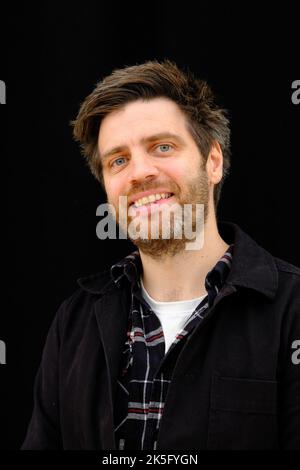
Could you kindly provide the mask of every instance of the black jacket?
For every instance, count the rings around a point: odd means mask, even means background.
[[[218,223],[219,233],[228,244],[234,243],[233,263],[222,293],[205,318],[191,334],[179,356],[169,389],[158,435],[157,450],[246,449],[300,449],[300,356],[299,348],[300,332],[300,269],[269,254],[235,224]],[[113,406],[120,361],[125,339],[130,300],[129,292],[124,286],[116,287],[108,270],[102,273],[79,279],[80,288],[60,306],[49,332],[35,386],[35,405],[23,449],[115,449],[113,421]]]

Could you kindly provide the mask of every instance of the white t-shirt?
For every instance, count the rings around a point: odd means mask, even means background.
[[[149,295],[144,286],[141,278],[140,277],[141,291],[143,297],[160,320],[165,338],[165,354],[166,354],[176,335],[182,328],[188,319],[192,314],[201,301],[205,298],[207,294],[200,297],[189,300],[166,302],[156,301]]]

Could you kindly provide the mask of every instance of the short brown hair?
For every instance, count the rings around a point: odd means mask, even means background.
[[[92,173],[104,188],[101,162],[98,150],[98,135],[102,119],[111,112],[121,108],[130,102],[142,99],[147,100],[158,97],[167,97],[177,104],[187,117],[189,129],[206,163],[213,141],[218,141],[223,152],[223,176],[220,182],[214,187],[214,203],[217,208],[223,183],[229,171],[230,165],[230,136],[229,121],[226,116],[226,111],[218,106],[215,101],[215,97],[211,89],[205,81],[197,78],[189,71],[180,70],[173,62],[166,60],[162,62],[151,61],[138,65],[131,66],[115,70],[108,76],[98,83],[90,95],[83,101],[76,119],[70,123],[74,126],[73,133],[75,140],[80,142],[82,152],[86,159]]]

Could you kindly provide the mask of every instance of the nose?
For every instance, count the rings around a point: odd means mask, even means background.
[[[137,181],[141,181],[158,176],[159,171],[153,160],[146,154],[142,152],[139,152],[131,156],[130,167],[130,183],[134,183]]]

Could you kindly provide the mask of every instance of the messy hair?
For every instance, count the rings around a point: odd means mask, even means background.
[[[72,122],[74,139],[80,143],[82,153],[86,159],[92,173],[104,188],[101,160],[98,149],[98,136],[102,119],[110,113],[120,109],[129,103],[138,100],[149,100],[159,97],[165,97],[175,102],[186,116],[188,128],[198,147],[205,163],[206,163],[212,145],[216,140],[221,148],[223,155],[223,175],[220,181],[214,188],[214,203],[217,208],[223,183],[229,171],[230,165],[230,129],[226,111],[218,106],[213,92],[206,81],[197,78],[189,71],[180,70],[177,65],[169,60],[161,61],[149,61],[139,65],[130,66],[115,70],[97,84],[91,94],[87,96],[81,105],[76,119]]]

